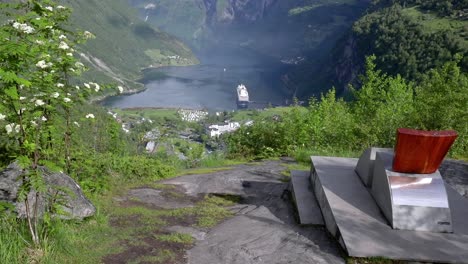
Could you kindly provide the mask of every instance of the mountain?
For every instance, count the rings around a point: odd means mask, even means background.
[[[213,47],[242,47],[283,62],[288,69],[281,78],[287,90],[293,95],[304,90],[309,91],[317,89],[319,93],[331,87],[327,85],[310,87],[311,80],[318,79],[313,73],[320,68],[337,41],[350,29],[354,21],[358,20],[369,5],[370,0],[298,0],[292,1],[270,0],[130,0],[131,4],[139,10],[140,17],[160,29],[175,35],[185,41],[193,48],[199,51],[209,50]]]
[[[399,74],[409,80],[418,82],[423,74],[430,69],[441,66],[448,61],[456,60],[456,54],[461,54],[463,58],[460,65],[464,71],[468,71],[468,0],[429,0],[425,1],[417,0],[386,0],[379,1],[369,9],[368,13],[354,23],[353,27],[343,39],[338,43],[321,72],[320,76],[326,76],[342,93],[346,93],[346,87],[348,83],[356,81],[363,68],[365,57],[373,54],[377,56],[376,64],[378,68],[391,75]]]
[[[73,9],[71,27],[89,31],[96,35],[95,39],[89,40],[82,48],[81,52],[82,60],[90,65],[91,71],[87,73],[85,77],[104,82],[116,82],[129,88],[134,88],[142,85],[134,82],[139,77],[142,68],[175,65],[188,65],[197,63],[197,59],[186,45],[175,37],[159,30],[141,20],[138,16],[138,12],[129,6],[126,0],[82,0],[78,1],[68,0],[63,0],[59,2]]]

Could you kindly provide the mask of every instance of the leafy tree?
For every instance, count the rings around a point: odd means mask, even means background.
[[[441,67],[444,63],[455,59],[455,55],[460,53],[468,56],[468,48],[460,38],[460,32],[452,30],[436,31],[434,32],[426,30],[423,26],[414,21],[411,17],[404,14],[403,9],[398,3],[394,5],[377,11],[365,16],[355,23],[353,27],[353,33],[357,41],[359,56],[363,57],[373,54],[377,56],[375,62],[378,68],[391,75],[395,75],[400,74],[404,79],[420,81],[425,72],[437,67]],[[468,69],[468,63],[465,59],[461,65],[463,69]]]
[[[355,98],[353,109],[357,123],[356,132],[365,147],[380,145],[383,146],[392,146],[395,138],[395,132],[398,127],[406,127],[411,125],[410,116],[414,114],[413,105],[413,87],[398,75],[394,77],[389,76],[376,69],[375,60],[376,56],[371,56],[366,59],[366,73],[361,78],[362,85],[359,90],[353,89]]]
[[[90,32],[72,33],[64,28],[71,11],[67,8],[47,0],[31,0],[20,3],[2,3],[0,7],[8,21],[0,26],[0,102],[0,121],[5,130],[9,142],[17,152],[10,153],[27,172],[22,179],[22,186],[19,192],[19,200],[25,200],[28,223],[34,244],[39,244],[39,227],[37,211],[37,198],[46,190],[40,167],[44,165],[51,169],[59,170],[64,167],[70,170],[72,134],[81,120],[72,120],[72,110],[78,105],[84,102],[91,93],[100,89],[97,83],[86,83],[82,85],[73,85],[71,81],[72,77],[81,74],[85,66],[75,58],[75,45],[93,36]],[[64,146],[63,158],[58,158],[57,146]],[[36,197],[28,197],[31,190],[36,190]],[[87,113],[86,118],[94,118],[93,113]],[[60,126],[64,130],[57,130]]]
[[[459,65],[461,58],[459,56],[457,61],[446,63],[443,67],[432,70],[425,75],[421,84],[416,90],[415,105],[417,111],[417,115],[415,115],[416,123],[420,128],[431,130],[454,129],[459,133],[459,137],[455,143],[453,153],[462,157],[466,157],[468,152],[468,74],[462,71]]]

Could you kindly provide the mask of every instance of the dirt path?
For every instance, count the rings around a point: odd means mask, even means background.
[[[329,237],[324,228],[318,227],[299,227],[294,219],[295,213],[287,192],[288,183],[284,182],[285,161],[267,161],[236,166],[231,169],[207,174],[183,176],[160,182],[155,186],[146,186],[129,191],[127,196],[117,198],[121,207],[127,209],[127,213],[110,219],[115,227],[140,228],[148,221],[155,226],[144,228],[141,233],[133,233],[131,238],[122,241],[120,252],[103,258],[103,263],[172,263],[213,264],[230,263],[234,264],[265,263],[344,263],[339,246]],[[146,213],[139,214],[138,210]]]

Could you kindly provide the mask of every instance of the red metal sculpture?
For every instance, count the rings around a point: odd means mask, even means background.
[[[440,131],[426,131],[403,128],[399,128],[397,131],[397,142],[395,148],[395,155],[393,163],[393,171],[405,173],[414,173],[423,174],[434,173],[439,167],[445,156],[457,137],[457,132],[452,130]]]

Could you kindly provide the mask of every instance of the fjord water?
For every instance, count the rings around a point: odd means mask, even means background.
[[[144,77],[146,90],[137,94],[109,97],[102,103],[106,106],[120,108],[149,107],[173,108],[206,109],[212,111],[219,111],[236,109],[236,88],[238,84],[244,83],[249,91],[252,108],[264,107],[268,105],[283,105],[290,97],[282,87],[280,76],[285,67],[277,60],[240,47],[228,48],[210,48],[199,54],[200,64],[195,66],[177,67],[167,67],[145,70]]]

